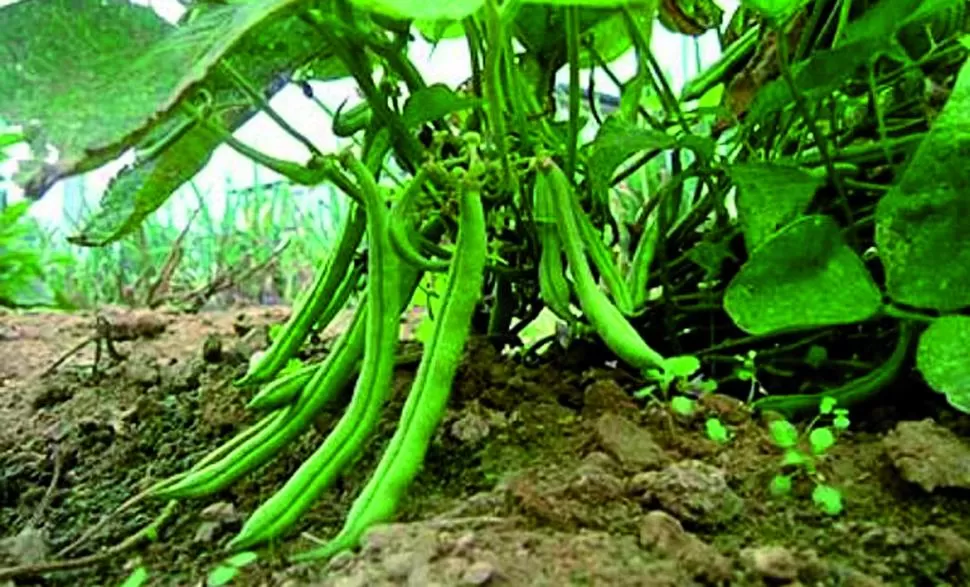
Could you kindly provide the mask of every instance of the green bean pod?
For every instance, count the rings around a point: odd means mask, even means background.
[[[293,403],[299,396],[301,392],[317,371],[324,366],[323,362],[305,365],[291,372],[285,373],[278,377],[262,388],[258,394],[253,397],[247,405],[249,409],[267,410],[285,407]]]
[[[571,196],[570,201],[574,216],[579,228],[579,234],[604,283],[612,295],[618,309],[625,315],[633,315],[633,304],[631,294],[601,235],[581,207],[577,198]]]
[[[539,243],[541,249],[538,270],[540,297],[549,309],[561,319],[568,322],[574,322],[576,317],[571,309],[571,292],[570,285],[566,277],[562,259],[562,244],[558,232],[548,181],[541,181],[537,179],[533,191],[533,211]]]
[[[326,557],[356,545],[362,535],[368,528],[393,516],[401,497],[419,471],[435,431],[444,413],[469,334],[473,314],[482,292],[487,250],[486,223],[478,186],[463,191],[460,198],[459,227],[456,250],[448,276],[441,314],[436,320],[431,340],[425,350],[395,433],[374,474],[352,506],[343,529],[331,542],[319,549],[299,555],[296,560]]]
[[[574,279],[577,296],[584,314],[603,341],[620,359],[639,369],[663,367],[664,357],[650,347],[627,320],[617,307],[613,305],[606,294],[599,289],[590,269],[579,221],[576,216],[578,205],[575,201],[575,195],[567,177],[553,161],[545,159],[540,166],[540,174],[536,181],[548,181],[550,190],[554,197],[554,207],[569,267]]]
[[[408,185],[392,208],[389,220],[389,231],[390,243],[395,253],[404,261],[413,267],[423,271],[441,272],[448,270],[448,262],[431,259],[423,255],[416,247],[413,238],[422,238],[413,227],[409,225],[408,219],[416,201],[420,195],[427,180],[427,169],[422,167]]]
[[[368,101],[364,101],[344,112],[344,107],[343,103],[334,114],[332,124],[332,130],[335,136],[343,138],[348,138],[363,130],[370,124],[372,117],[372,110]]]
[[[388,213],[378,187],[360,162],[348,156],[345,162],[359,183],[365,199],[369,253],[367,295],[368,301],[364,359],[349,406],[333,430],[318,449],[301,465],[284,486],[259,507],[248,519],[239,533],[229,544],[232,549],[242,548],[271,539],[290,527],[312,504],[320,493],[333,483],[346,466],[360,453],[366,440],[378,422],[381,410],[391,390],[399,331],[400,263],[389,244]]]
[[[289,360],[305,340],[311,329],[332,304],[335,295],[344,282],[353,261],[353,256],[363,237],[364,227],[364,212],[357,206],[353,204],[351,212],[342,229],[338,244],[328,261],[318,274],[313,287],[299,304],[280,334],[262,357],[249,370],[241,379],[235,382],[238,387],[264,383],[272,380],[285,366]]]
[[[649,275],[660,237],[659,222],[648,219],[646,227],[635,250],[627,280],[632,299],[633,312],[641,312],[649,299]]]

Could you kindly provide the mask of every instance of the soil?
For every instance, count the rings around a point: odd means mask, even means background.
[[[415,365],[399,366],[393,400],[367,453],[307,514],[286,541],[258,552],[258,559],[239,570],[231,584],[356,586],[547,585],[687,586],[692,585],[970,585],[970,420],[938,405],[929,411],[873,411],[857,415],[827,454],[816,459],[820,478],[841,491],[844,511],[829,516],[812,502],[813,480],[797,476],[789,496],[773,496],[770,488],[782,455],[769,434],[768,417],[751,415],[737,399],[705,394],[692,415],[677,415],[660,404],[633,399],[638,381],[609,362],[594,364],[590,350],[575,347],[530,366],[476,339],[459,373],[446,416],[395,523],[370,531],[359,550],[316,563],[288,564],[285,557],[334,535],[392,432]],[[123,361],[102,353],[95,372],[93,344],[43,376],[56,359],[96,331],[93,314],[0,314],[0,567],[48,563],[123,503],[156,480],[180,472],[255,420],[245,407],[251,392],[232,387],[252,353],[268,344],[268,326],[287,318],[287,308],[258,308],[190,315],[113,310],[105,314]],[[77,569],[14,576],[1,585],[121,585],[138,567],[148,571],[147,585],[205,585],[210,573],[230,556],[224,547],[259,503],[271,495],[318,444],[339,413],[336,407],[269,465],[216,496],[179,503],[151,540],[103,554],[154,520],[167,504],[147,500],[120,514],[66,556],[83,558]],[[731,434],[726,443],[711,441],[705,425],[716,417]],[[317,356],[346,321],[339,321],[306,351]],[[904,383],[909,394],[927,393],[913,377]],[[407,339],[413,319],[402,326]]]

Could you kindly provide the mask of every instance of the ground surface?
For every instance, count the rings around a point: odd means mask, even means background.
[[[890,411],[854,424],[819,465],[828,482],[844,492],[845,513],[829,518],[812,506],[810,482],[796,482],[793,496],[775,499],[767,490],[780,460],[762,421],[728,398],[709,395],[697,416],[686,418],[629,399],[637,381],[619,371],[589,363],[582,348],[535,367],[521,366],[478,341],[459,374],[448,414],[397,524],[375,529],[358,553],[341,555],[328,563],[287,565],[280,555],[310,547],[313,537],[332,537],[389,436],[414,367],[400,367],[394,403],[367,455],[305,518],[290,540],[242,570],[232,584],[368,586],[547,585],[687,586],[692,585],[970,585],[970,422],[936,406],[936,422],[924,418],[932,413]],[[181,471],[255,418],[244,408],[249,396],[228,384],[245,370],[248,355],[266,343],[266,326],[284,319],[288,310],[260,308],[195,316],[108,312],[124,362],[112,364],[106,356],[96,376],[91,374],[92,349],[87,349],[44,378],[39,374],[93,330],[93,315],[0,315],[0,568],[49,561],[105,516],[152,481]],[[159,530],[157,539],[76,570],[17,577],[5,585],[119,585],[139,566],[149,571],[148,585],[201,585],[226,555],[222,548],[254,508],[284,481],[323,437],[312,428],[298,445],[289,447],[276,461],[217,496],[182,504]],[[120,516],[68,556],[87,557],[117,544],[155,518],[165,504],[146,501]],[[707,439],[704,422],[716,414],[732,433],[724,446]],[[926,393],[913,377],[904,383],[911,394]],[[337,410],[316,422],[321,430],[333,421]]]

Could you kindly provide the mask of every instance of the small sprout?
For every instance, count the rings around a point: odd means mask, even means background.
[[[696,356],[690,355],[672,357],[665,360],[663,365],[663,369],[666,373],[675,378],[686,378],[697,372],[701,366],[700,360]]]
[[[820,414],[827,415],[832,413],[837,403],[836,399],[829,396],[823,398],[820,403],[819,408]]]
[[[772,478],[770,486],[770,491],[772,495],[778,497],[790,494],[792,489],[792,477],[785,475],[777,475]]]
[[[834,411],[835,415],[832,423],[833,427],[840,431],[846,430],[850,425],[850,420],[848,417],[848,410],[844,409],[837,409]]]
[[[718,388],[718,384],[716,380],[712,379],[706,379],[704,380],[696,381],[694,385],[698,392],[703,394],[708,393],[714,393]]]
[[[818,484],[813,491],[812,496],[813,501],[816,505],[823,513],[834,516],[839,514],[843,511],[842,497],[841,493],[837,488],[822,484]]]
[[[781,448],[792,448],[797,444],[798,438],[798,432],[795,426],[786,420],[776,420],[770,423],[769,428],[774,442]]]
[[[724,444],[728,442],[730,438],[730,434],[728,430],[718,418],[709,418],[705,423],[707,435],[710,439],[719,444]]]
[[[657,385],[649,385],[639,389],[633,393],[634,397],[638,399],[647,399],[652,398],[657,389]]]
[[[686,417],[692,416],[695,410],[695,405],[694,401],[684,396],[676,396],[670,400],[670,405],[672,410],[679,415]]]
[[[206,587],[220,587],[229,583],[233,580],[240,570],[235,567],[224,565],[219,565],[209,572],[206,583]]]
[[[122,584],[121,587],[141,587],[148,580],[149,576],[147,569],[143,566],[136,567]]]
[[[793,449],[789,449],[785,451],[782,460],[782,466],[801,466],[806,464],[810,461],[803,452]]]
[[[830,447],[834,445],[836,440],[834,435],[828,427],[822,427],[814,429],[810,434],[809,437],[811,448],[814,454],[819,455],[824,454]]]
[[[235,578],[241,568],[257,560],[258,556],[255,552],[249,551],[245,551],[234,555],[208,573],[206,587],[220,587],[229,583]]]

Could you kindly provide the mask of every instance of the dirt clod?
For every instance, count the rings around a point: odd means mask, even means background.
[[[639,427],[625,418],[613,413],[605,413],[597,419],[594,427],[597,442],[604,451],[614,457],[627,472],[636,472],[658,468],[665,462],[666,458],[662,449],[654,440],[651,434],[645,429]]]
[[[641,473],[633,478],[631,487],[638,492],[642,492],[642,500],[646,503],[655,503],[684,522],[694,525],[707,526],[715,526],[729,521],[740,514],[743,508],[743,500],[727,485],[726,476],[722,470],[694,459],[676,463],[660,471]]]
[[[919,486],[929,493],[938,488],[951,488],[970,489],[970,445],[963,442],[952,432],[928,419],[918,421],[900,422],[897,426],[884,440],[884,445],[891,460],[906,480]]]

